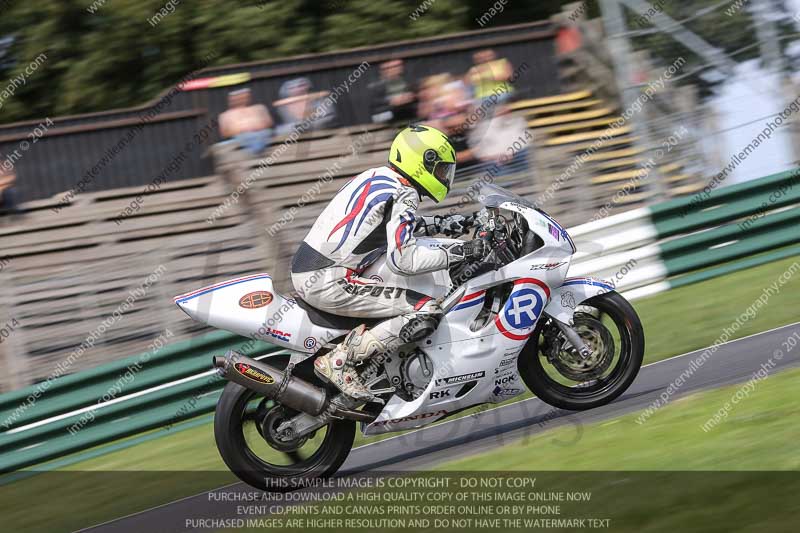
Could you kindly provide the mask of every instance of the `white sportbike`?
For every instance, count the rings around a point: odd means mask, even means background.
[[[640,369],[644,350],[644,335],[640,320],[631,305],[606,282],[589,277],[567,278],[575,246],[565,228],[525,199],[495,185],[484,185],[480,190],[483,207],[474,220],[475,238],[485,238],[493,250],[485,260],[460,264],[452,270],[407,277],[395,275],[380,261],[361,274],[393,287],[407,287],[440,299],[444,315],[437,329],[428,337],[400,348],[397,353],[377,356],[358,367],[361,376],[381,402],[358,405],[313,375],[313,359],[333,348],[351,329],[361,323],[374,324],[379,321],[342,317],[317,310],[298,298],[285,297],[275,292],[269,274],[259,274],[235,279],[176,297],[174,302],[193,319],[254,339],[263,340],[287,350],[253,359],[235,351],[214,358],[213,364],[228,382],[215,410],[215,435],[218,448],[227,466],[246,483],[265,490],[286,490],[297,486],[296,480],[333,475],[345,460],[354,442],[357,422],[365,435],[401,431],[430,424],[474,406],[504,401],[524,393],[526,388],[548,404],[568,410],[585,410],[612,402],[630,386]],[[417,240],[424,245],[436,246],[435,241]]]

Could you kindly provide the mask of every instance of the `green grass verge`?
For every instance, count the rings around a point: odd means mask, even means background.
[[[765,288],[777,282],[779,277],[792,265],[800,262],[800,258],[794,257],[745,270],[723,277],[671,290],[633,303],[642,320],[646,338],[646,351],[645,362],[654,362],[673,355],[684,353],[711,345],[719,338],[725,328],[731,328],[733,323],[761,296]],[[765,306],[760,308],[753,318],[747,318],[732,338],[739,338],[798,321],[800,305],[800,274],[796,273],[786,284],[779,287],[779,292],[769,297]]]
[[[634,305],[643,321],[647,347],[645,361],[652,362],[710,345],[762,294],[763,288],[773,283],[796,259],[789,259],[760,266],[724,277],[685,287],[636,301]],[[218,471],[224,480],[230,479],[215,447],[212,428],[209,423],[65,467],[61,471],[85,471],[104,472],[127,471]],[[78,491],[58,496],[61,510],[80,508],[84,526],[188,495],[220,485],[215,477],[213,483],[201,476],[195,484],[166,482],[149,488],[146,495],[130,495],[130,488],[121,483],[118,491],[113,487],[104,489],[103,496],[116,495],[108,498],[107,504],[86,506]],[[793,278],[752,318],[743,323],[732,338],[737,338],[797,321],[796,309],[800,308],[800,282]],[[39,475],[13,484],[21,494],[27,493],[24,484],[37,488]],[[357,445],[377,438],[366,439],[359,436]],[[608,439],[614,440],[613,425]],[[596,468],[622,468],[605,465]]]
[[[652,470],[672,471],[677,470],[727,471],[752,470],[800,470],[800,455],[797,448],[797,406],[800,402],[800,369],[790,369],[770,376],[755,383],[755,389],[731,409],[726,419],[706,432],[702,427],[732,396],[743,385],[736,385],[693,394],[673,401],[644,423],[637,423],[638,413],[580,427],[568,425],[527,437],[489,452],[440,465],[437,470],[473,471],[490,470],[506,471],[575,470],[583,471]]]

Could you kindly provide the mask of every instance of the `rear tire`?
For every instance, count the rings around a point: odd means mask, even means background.
[[[263,460],[250,449],[245,438],[243,430],[244,416],[248,402],[254,398],[255,393],[235,383],[229,382],[225,387],[216,408],[214,423],[214,430],[217,447],[223,460],[230,470],[245,483],[262,490],[277,492],[289,491],[304,486],[296,480],[326,477],[333,475],[346,459],[352,447],[355,436],[356,427],[354,421],[338,420],[326,425],[327,432],[320,448],[312,456],[290,465],[281,465],[269,463]],[[286,455],[292,457],[292,451]]]
[[[518,359],[518,368],[523,381],[534,394],[545,402],[558,408],[577,411],[590,409],[610,403],[626,391],[635,379],[643,361],[645,342],[643,330],[640,319],[628,301],[617,292],[609,292],[589,299],[579,304],[593,307],[608,315],[617,327],[621,339],[619,370],[615,368],[610,375],[607,383],[600,383],[595,387],[571,387],[555,381],[544,368],[539,346],[541,334],[546,321],[540,320]]]

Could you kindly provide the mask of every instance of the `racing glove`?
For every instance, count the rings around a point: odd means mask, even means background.
[[[449,266],[467,260],[483,260],[491,251],[490,247],[484,239],[475,239],[462,243],[455,243],[442,246],[447,254]]]
[[[482,260],[488,255],[491,249],[487,242],[483,239],[474,239],[465,243],[463,246],[465,258],[476,260]]]

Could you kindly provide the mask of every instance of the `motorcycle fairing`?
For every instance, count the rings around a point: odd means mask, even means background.
[[[551,299],[545,310],[546,314],[568,325],[572,325],[575,309],[585,301],[592,297],[613,291],[614,287],[607,282],[596,278],[586,277],[573,277],[564,279],[563,284],[553,290]]]
[[[346,334],[348,330],[342,330],[322,327],[311,322],[305,310],[300,307],[294,299],[285,297],[274,290],[271,275],[264,273],[237,278],[203,288],[175,297],[174,302],[189,316],[196,321],[250,338],[262,340],[281,347],[306,353],[314,353],[331,340]],[[248,306],[247,295],[259,295],[257,304]]]

